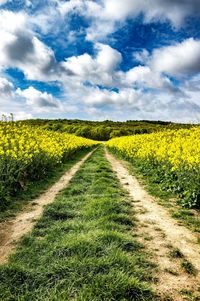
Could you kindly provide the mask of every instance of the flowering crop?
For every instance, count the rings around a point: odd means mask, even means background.
[[[180,195],[182,200],[182,204],[192,207],[193,206],[200,206],[200,127],[194,127],[190,129],[170,130],[156,133],[115,138],[107,142],[107,146],[113,150],[118,152],[127,158],[139,164],[142,170],[146,173],[152,174],[153,173],[157,175],[156,180],[162,184],[164,188],[172,190]]]
[[[56,165],[60,164],[70,158],[78,150],[91,147],[98,142],[81,137],[77,137],[73,135],[63,133],[59,133],[51,131],[43,130],[38,127],[32,127],[18,123],[10,122],[12,123],[0,123],[0,208],[6,207],[6,200],[8,201],[10,195],[15,195],[17,191],[23,188],[28,180],[34,180],[43,178],[49,170],[52,170]]]

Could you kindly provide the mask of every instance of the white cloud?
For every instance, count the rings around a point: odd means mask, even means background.
[[[141,74],[137,80],[139,81],[138,85],[122,83],[120,90],[103,89],[93,86],[85,86],[81,83],[72,85],[66,85],[66,97],[79,108],[79,112],[81,110],[85,112],[88,119],[110,119],[117,120],[136,119],[165,120],[183,122],[188,122],[190,121],[197,122],[200,111],[199,99],[200,95],[200,91],[193,91],[197,89],[199,82],[197,78],[193,80],[194,89],[189,93],[187,87],[191,83],[188,83],[178,88],[171,86],[171,84],[165,86],[165,81],[163,84],[162,88],[158,88],[159,83],[152,83],[153,86],[157,85],[157,88],[149,89],[150,83],[144,82],[140,82],[144,79],[140,78]],[[153,78],[154,74],[152,71],[151,75]]]
[[[159,73],[155,71],[154,72],[147,66],[138,66],[131,69],[126,73],[125,77],[125,81],[127,84],[134,85],[138,85],[142,87],[142,86],[150,88],[159,88],[166,89],[164,88],[171,89],[172,85],[169,79],[165,76],[163,76]]]
[[[88,93],[85,97],[84,102],[88,105],[94,106],[95,105],[99,106],[112,104],[118,106],[128,106],[134,104],[138,99],[141,95],[141,92],[133,89],[123,89],[118,92],[104,89],[104,90],[98,88],[94,88],[92,89],[88,89]]]
[[[58,6],[58,9],[61,14],[64,15],[69,13],[75,9],[81,8],[82,10],[84,5],[84,4],[82,0],[73,0],[69,1],[65,1],[67,2],[59,1],[57,2]]]
[[[66,62],[63,62],[63,67],[69,70],[76,75],[81,76],[79,77],[83,78],[91,73],[93,69],[95,72],[96,66],[96,65],[94,61],[90,55],[86,53],[85,54],[78,56],[77,57],[73,56],[67,59]]]
[[[200,15],[200,4],[199,0],[143,0],[145,1],[137,0],[103,0],[100,2],[96,2],[89,0],[71,0],[66,2],[60,1],[55,1],[58,5],[58,11],[63,15],[68,14],[75,11],[93,21],[87,32],[87,40],[97,40],[115,31],[116,27],[118,26],[128,18],[133,18],[141,14],[143,14],[145,22],[158,21],[162,22],[167,20],[170,21],[173,26],[177,27],[182,25],[186,17],[190,15]]]
[[[200,73],[196,75],[191,78],[184,81],[182,85],[182,89],[184,89],[186,91],[191,92],[189,91],[194,92],[199,92],[200,94]]]
[[[199,74],[195,76],[189,79],[188,79],[181,84],[181,88],[183,92],[184,92],[186,96],[188,101],[192,104],[196,110],[196,121],[200,122],[200,74]]]
[[[174,86],[166,74],[162,74],[167,70],[156,70],[152,63],[154,56],[154,52],[152,56],[143,50],[144,55],[141,59],[147,66],[137,66],[125,72],[119,71],[117,67],[121,61],[121,55],[112,51],[110,48],[108,53],[106,47],[100,47],[96,45],[98,51],[96,56],[92,57],[88,54],[76,57],[69,58],[65,63],[65,67],[75,74],[76,82],[73,78],[67,82],[65,88],[67,96],[79,106],[85,104],[84,112],[88,110],[88,117],[93,112],[98,119],[98,113],[103,118],[120,119],[157,119],[180,121],[197,121],[196,112],[200,111],[197,94],[188,93],[187,88]],[[96,84],[119,88],[118,91],[110,89],[101,89],[95,86]],[[92,85],[84,86],[84,81],[90,82]],[[180,114],[182,105],[183,111],[183,115]],[[164,51],[163,48],[154,51]],[[198,86],[197,79],[194,87]],[[102,64],[108,59],[106,65]],[[112,55],[108,54],[111,51]]]
[[[87,81],[91,82],[93,84],[108,85],[112,85],[114,73],[116,69],[120,63],[122,59],[121,54],[116,50],[107,45],[101,44],[99,43],[95,45],[98,51],[96,57],[93,57],[86,53],[82,55],[78,56],[74,56],[69,58],[64,62],[63,61],[62,66],[66,71],[70,72],[82,82]]]
[[[16,13],[8,10],[2,10],[1,8],[0,13],[0,20],[1,28],[0,26],[1,31],[5,31],[10,33],[14,33],[22,29],[23,28],[27,31],[28,29],[26,25],[27,20],[27,16],[24,12],[20,12]]]
[[[17,89],[15,93],[15,97],[22,99],[26,100],[25,101],[26,106],[29,111],[37,113],[51,113],[53,117],[56,114],[69,113],[73,113],[77,112],[77,107],[74,102],[69,102],[66,100],[61,101],[60,99],[55,98],[52,94],[38,90],[31,86],[28,88],[23,90],[19,88]]]
[[[86,17],[92,22],[87,31],[87,39],[95,40],[112,32],[127,18],[131,18],[143,12],[146,23],[155,19],[163,21],[167,19],[177,26],[183,21],[185,16],[194,11],[196,1],[162,0],[136,1],[128,0],[105,0],[100,2],[76,0],[67,1],[49,0],[53,4],[57,3],[58,10],[53,6],[47,11],[45,19],[43,13],[30,18],[25,12],[16,13],[0,10],[0,69],[11,67],[18,68],[23,71],[27,79],[46,81],[58,80],[62,86],[64,91],[62,100],[58,100],[49,93],[40,91],[32,87],[23,90],[14,88],[13,84],[4,78],[0,76],[0,96],[1,108],[5,113],[10,106],[20,116],[36,116],[49,116],[54,117],[67,112],[74,113],[82,111],[88,113],[88,118],[92,114],[107,118],[118,119],[171,119],[179,121],[195,119],[199,111],[200,84],[198,75],[188,80],[184,80],[189,76],[200,73],[200,41],[192,38],[177,44],[160,48],[153,51],[152,55],[145,49],[134,54],[134,58],[141,64],[125,72],[118,70],[122,61],[122,56],[120,52],[108,45],[96,42],[92,45],[97,53],[93,56],[87,53],[82,55],[69,57],[63,62],[58,63],[51,48],[44,44],[34,32],[34,26],[40,27],[43,32],[48,32],[56,23],[59,16],[62,21],[66,20],[65,15],[74,11]],[[182,78],[185,82],[177,88],[169,79],[168,75]],[[31,1],[27,1],[27,5],[31,5]],[[99,89],[97,85],[105,87]],[[181,106],[183,111],[181,116]]]
[[[14,119],[23,119],[30,118],[33,116],[28,112],[26,112],[26,104],[22,101],[20,99],[16,92],[14,85],[6,78],[2,77],[0,77],[0,116],[4,115],[9,116],[11,112],[14,113],[15,117]]]
[[[27,78],[30,79],[47,81],[54,80],[57,75],[58,71],[55,69],[59,67],[55,59],[53,51],[38,39],[31,30],[30,25],[28,21],[28,16],[24,13],[16,13],[8,11],[2,10],[0,13],[0,37],[1,41],[0,46],[0,69],[10,67],[18,68],[22,70]]]
[[[52,95],[46,92],[42,92],[30,86],[28,89],[22,90],[19,88],[17,89],[16,94],[21,97],[25,98],[26,102],[27,105],[30,106],[33,111],[44,112],[49,112],[49,110],[56,109],[60,108],[59,107],[59,102],[55,99],[54,99]]]
[[[119,52],[108,45],[107,45],[99,43],[95,45],[97,46],[96,47],[99,51],[96,59],[97,63],[101,66],[103,70],[110,72],[111,72],[116,69],[120,62],[121,64],[122,58],[121,53],[119,53]]]
[[[148,61],[150,53],[149,55],[149,53],[146,49],[142,49],[141,51],[134,52],[133,55],[134,60],[135,60],[140,63],[144,63],[144,64]]]
[[[153,53],[149,61],[149,65],[150,65],[152,69],[158,72],[164,72],[171,75],[181,77],[187,75],[192,75],[196,73],[200,72],[200,40],[196,40],[192,38],[187,39],[182,42],[175,45],[163,47],[159,49],[153,51]]]
[[[4,99],[8,99],[13,96],[14,87],[12,83],[7,80],[6,78],[0,77],[0,95],[1,101]]]

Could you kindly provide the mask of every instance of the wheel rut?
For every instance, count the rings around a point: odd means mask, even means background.
[[[172,218],[165,208],[157,204],[153,197],[149,195],[134,176],[130,175],[122,160],[118,160],[106,150],[105,154],[122,185],[129,194],[133,200],[133,209],[136,214],[137,222],[137,233],[139,241],[141,242],[150,253],[151,258],[158,266],[157,276],[158,280],[153,286],[160,300],[173,300],[177,301],[186,300],[200,300],[200,249],[197,243],[197,237],[189,230],[183,226],[178,225],[176,221]],[[193,264],[195,268],[196,275],[189,274],[183,269],[182,264],[183,260],[186,260]],[[181,258],[170,256],[173,250],[180,250],[184,257],[185,258]],[[194,293],[193,299],[189,299],[183,294],[189,292],[189,291]]]
[[[6,263],[9,257],[15,250],[17,241],[21,239],[24,235],[31,231],[33,227],[36,222],[41,216],[46,205],[52,203],[59,192],[66,187],[84,162],[89,158],[94,151],[94,149],[85,156],[78,162],[68,171],[54,184],[44,193],[41,196],[29,203],[29,205],[25,207],[23,211],[18,214],[15,218],[5,222],[0,223],[0,264]]]

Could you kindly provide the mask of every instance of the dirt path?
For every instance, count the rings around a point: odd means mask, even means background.
[[[155,289],[161,300],[196,300],[200,300],[200,291],[197,290],[200,288],[200,248],[197,244],[197,238],[193,233],[183,226],[178,225],[176,221],[169,214],[166,209],[156,203],[154,199],[147,193],[134,176],[130,175],[126,167],[123,166],[123,162],[115,158],[106,149],[106,157],[111,164],[121,183],[125,188],[133,199],[133,209],[136,213],[138,233],[138,238],[152,255],[152,260],[158,264],[158,274],[157,272],[158,282],[154,286]],[[197,275],[191,275],[186,272],[181,265],[185,259],[192,263],[196,269]],[[179,256],[169,256],[170,252],[176,248],[179,249],[184,256],[184,259]],[[183,291],[193,291],[193,297],[188,299],[183,296]],[[167,295],[170,299],[165,299]]]
[[[52,186],[44,193],[38,198],[34,200],[20,213],[12,220],[0,224],[0,264],[6,263],[9,256],[14,250],[16,246],[16,242],[24,235],[30,231],[33,227],[35,223],[41,216],[45,205],[49,204],[49,203],[53,202],[56,196],[61,190],[65,188],[76,173],[84,162],[90,157],[93,151],[91,151],[68,171]]]

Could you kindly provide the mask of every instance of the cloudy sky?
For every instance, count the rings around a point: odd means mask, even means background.
[[[0,113],[14,113],[16,119],[33,118],[75,118],[96,120],[109,119],[116,120],[139,119],[161,120],[185,122],[200,122],[200,0],[68,0],[0,0]]]

